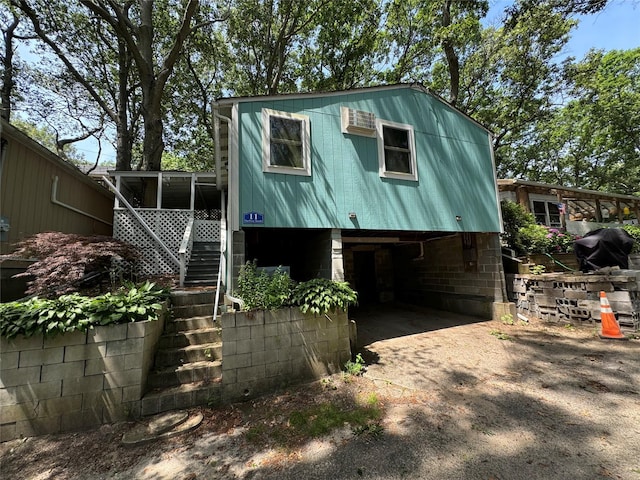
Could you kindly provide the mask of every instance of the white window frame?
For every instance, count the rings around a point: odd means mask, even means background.
[[[294,175],[311,176],[310,136],[310,124],[309,117],[305,115],[263,108],[261,112],[262,122],[262,150],[263,172]],[[275,116],[288,119],[299,120],[302,124],[301,132],[302,138],[302,157],[303,167],[298,167],[280,166],[271,164],[271,139],[270,118]]]
[[[378,146],[379,172],[380,177],[414,181],[418,181],[415,140],[414,129],[412,125],[399,123],[380,119],[376,119],[376,129]],[[409,153],[411,173],[407,173],[387,171],[385,160],[385,149],[383,131],[385,126],[399,130],[407,131],[409,143]]]
[[[559,202],[557,197],[553,196],[534,194],[530,194],[529,197],[530,207],[530,211],[534,216],[536,215],[534,206],[534,202],[543,202],[545,206],[545,221],[544,225],[550,228],[559,228],[562,224],[562,219],[563,214],[560,214],[560,219],[558,224],[551,225],[551,218],[548,205],[549,203],[558,204]]]

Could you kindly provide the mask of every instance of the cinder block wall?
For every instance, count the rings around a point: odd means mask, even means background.
[[[100,327],[84,332],[67,333],[48,339],[40,335],[10,339],[0,338],[0,441],[29,436],[78,430],[139,415],[141,397],[144,393],[147,375],[152,365],[156,345],[164,327],[164,315],[161,320]]]
[[[222,328],[223,386],[222,399],[224,403],[247,399],[299,381],[314,379],[339,371],[342,365],[351,358],[349,338],[349,323],[346,312],[335,312],[325,315],[302,314],[298,307],[270,311],[225,313],[221,318]]]
[[[513,286],[513,294],[518,312],[547,321],[575,323],[594,323],[601,320],[600,291],[604,291],[612,309],[622,327],[632,330],[640,330],[640,271],[630,270],[619,270],[610,275],[585,274],[578,272],[567,274],[524,275],[508,275],[510,282]]]
[[[424,257],[420,259],[403,256],[403,250],[396,251],[394,258],[396,277],[396,293],[399,299],[409,303],[488,318],[492,318],[494,314],[493,308],[495,302],[506,302],[503,293],[506,285],[502,266],[501,251],[498,234],[479,234],[475,235],[475,248],[464,251],[461,234],[429,241],[424,243]]]

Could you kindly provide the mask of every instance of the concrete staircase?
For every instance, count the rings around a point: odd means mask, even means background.
[[[147,380],[147,392],[143,398],[141,407],[142,415],[150,415],[171,410],[187,408],[198,405],[218,403],[221,396],[221,355],[222,347],[220,326],[213,323],[213,313],[215,298],[215,289],[194,291],[176,291],[171,293],[172,317],[166,323],[164,333],[160,339],[154,365]]]
[[[211,286],[216,285],[220,260],[220,244],[213,242],[193,242],[189,263],[186,274],[185,283],[186,286]]]

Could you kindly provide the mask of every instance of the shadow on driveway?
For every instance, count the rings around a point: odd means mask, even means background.
[[[358,348],[364,348],[378,341],[423,333],[486,321],[488,320],[429,308],[394,303],[373,305],[358,308],[350,317],[356,321],[358,333]]]

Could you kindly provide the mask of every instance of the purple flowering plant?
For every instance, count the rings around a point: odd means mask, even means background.
[[[555,228],[548,228],[548,233],[545,235],[548,240],[547,251],[542,253],[569,253],[574,251],[574,241],[579,237]]]

